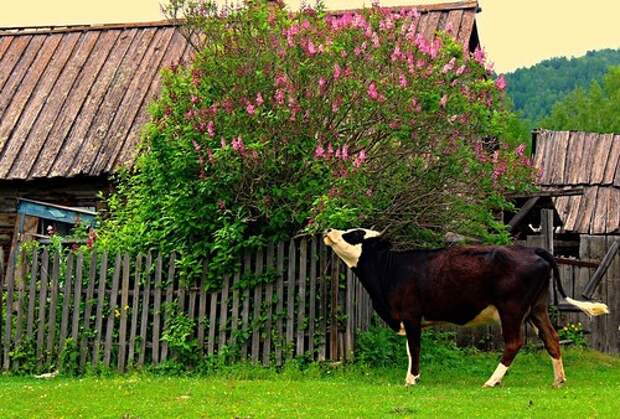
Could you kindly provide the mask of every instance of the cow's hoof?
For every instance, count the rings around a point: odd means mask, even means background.
[[[496,381],[490,382],[492,381],[488,381],[481,387],[486,388],[493,388],[498,386],[502,383],[500,381]]]
[[[558,380],[554,381],[553,386],[555,388],[559,388],[563,387],[564,384],[566,380],[564,379],[560,379],[562,380]]]
[[[407,374],[405,383],[405,387],[409,387],[417,384],[419,377],[419,375],[417,376],[412,375],[414,374]]]
[[[406,332],[404,326],[404,325],[401,321],[400,326],[400,328],[397,334],[400,336],[406,336]]]

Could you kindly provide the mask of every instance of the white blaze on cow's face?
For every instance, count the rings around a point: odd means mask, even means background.
[[[330,229],[326,230],[323,240],[326,245],[331,247],[334,251],[345,263],[349,268],[356,267],[362,252],[362,242],[366,239],[379,236],[381,232],[365,229],[356,228],[343,231],[344,230]]]

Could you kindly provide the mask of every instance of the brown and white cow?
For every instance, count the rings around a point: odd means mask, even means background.
[[[496,321],[501,324],[505,347],[498,367],[484,385],[491,388],[499,384],[523,343],[522,326],[526,320],[535,326],[552,360],[554,371],[554,386],[560,386],[565,380],[558,335],[554,329],[548,315],[549,285],[552,272],[555,276],[558,291],[566,301],[591,316],[608,313],[607,306],[600,303],[584,302],[567,298],[559,280],[557,266],[552,255],[543,249],[514,246],[509,247],[487,246],[467,246],[430,250],[392,251],[389,241],[381,237],[381,233],[365,229],[338,230],[329,228],[324,234],[324,242],[352,269],[368,292],[377,313],[394,331],[400,331],[402,324],[406,333],[409,362],[405,385],[415,385],[420,375],[419,362],[421,327],[437,323],[450,323],[466,326]]]

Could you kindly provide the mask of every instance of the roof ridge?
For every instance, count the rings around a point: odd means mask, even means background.
[[[0,27],[0,35],[22,35],[45,34],[84,31],[109,30],[120,29],[127,29],[157,27],[161,27],[180,26],[180,20],[165,20],[140,22],[118,23],[86,24],[66,25],[47,25],[27,26],[21,27],[17,26],[7,27]]]
[[[0,26],[0,36],[6,36],[59,33],[83,31],[126,29],[139,28],[158,27],[179,26],[184,21],[181,19],[170,20],[168,19],[153,21],[118,23],[80,24],[56,25],[11,26],[3,27]],[[414,4],[395,6],[387,6],[382,8],[389,10],[416,9],[422,12],[444,11],[451,10],[474,9],[477,13],[481,10],[479,6],[478,0],[458,0],[450,2],[443,2],[428,4]],[[360,12],[362,8],[355,9],[329,10],[326,13],[337,15],[347,13]]]

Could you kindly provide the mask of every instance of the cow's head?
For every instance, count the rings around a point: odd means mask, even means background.
[[[323,239],[325,244],[331,247],[334,251],[345,263],[350,268],[356,267],[362,254],[363,250],[367,250],[380,242],[388,246],[387,242],[380,238],[382,233],[373,230],[357,228],[347,230],[327,229],[324,234]]]

